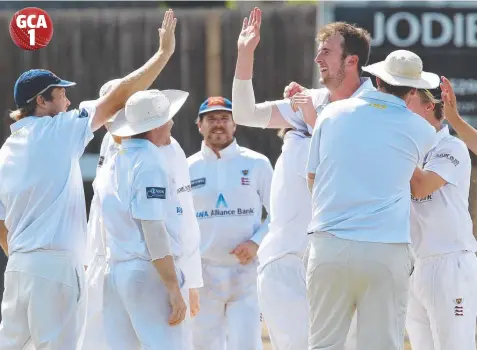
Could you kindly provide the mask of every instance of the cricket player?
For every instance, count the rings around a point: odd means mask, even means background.
[[[437,131],[433,146],[414,173],[411,182],[412,201],[411,214],[411,230],[412,246],[416,255],[415,268],[411,278],[409,302],[407,314],[407,329],[413,350],[434,350],[475,349],[475,322],[477,315],[477,258],[475,254],[477,250],[477,244],[472,231],[472,222],[468,208],[471,170],[471,161],[467,147],[461,140],[449,134],[448,127],[442,123],[444,118],[441,101],[437,100],[428,90],[419,90],[418,98],[409,105],[410,109],[419,114]]]
[[[232,117],[232,103],[224,97],[210,97],[200,105],[197,122],[199,130],[204,139],[200,151],[188,158],[189,168],[195,208],[201,231],[201,250],[204,286],[199,289],[201,309],[193,322],[193,337],[195,350],[238,350],[245,349],[262,350],[261,331],[261,319],[257,293],[257,250],[268,230],[268,219],[261,223],[263,205],[269,213],[270,184],[273,170],[269,160],[263,155],[238,145],[234,137],[236,126]]]
[[[104,243],[104,236],[102,228],[102,220],[100,214],[100,205],[97,194],[96,184],[94,180],[92,185],[94,192],[90,207],[90,211],[87,229],[86,262],[88,267],[85,274],[85,286],[87,290],[86,312],[84,325],[81,325],[83,334],[79,341],[78,348],[86,350],[91,349],[96,349],[98,350],[107,349],[106,341],[104,335],[102,312],[104,275],[106,267],[106,251]],[[101,170],[104,164],[108,162],[117,151],[121,142],[121,138],[112,135],[108,132],[104,135],[101,145],[99,159],[96,174]],[[104,96],[121,82],[121,79],[114,79],[104,84],[100,90],[100,97]],[[117,116],[115,115],[105,124],[105,128],[109,130],[112,123]],[[120,110],[119,114],[124,114],[124,109]]]
[[[137,91],[147,89],[161,72],[174,51],[174,34],[175,22],[172,11],[167,11],[160,32],[160,48],[144,66],[126,76],[118,86],[96,101],[83,102],[78,109],[67,112],[70,102],[66,96],[66,88],[76,84],[65,80],[46,70],[34,69],[23,73],[16,82],[14,89],[14,99],[18,109],[9,114],[15,121],[11,127],[12,134],[0,149],[0,229],[2,248],[9,257],[5,275],[5,288],[2,304],[2,322],[0,326],[0,349],[17,350],[32,342],[35,349],[75,349],[77,345],[79,304],[84,298],[84,280],[86,220],[84,193],[79,160],[95,131],[122,108],[129,97]]]
[[[258,277],[258,285],[260,304],[269,332],[273,348],[277,350],[284,349],[306,349],[308,342],[308,324],[302,320],[308,320],[308,304],[306,298],[305,269],[303,258],[308,241],[307,227],[311,219],[311,196],[306,185],[306,167],[310,138],[308,132],[315,123],[317,117],[328,103],[359,94],[362,90],[375,90],[370,79],[360,78],[362,65],[367,64],[370,48],[370,36],[364,29],[340,22],[330,24],[321,29],[318,35],[320,46],[315,61],[321,68],[321,82],[327,88],[306,90],[294,82],[285,89],[284,100],[254,105],[255,101],[251,80],[253,60],[252,55],[257,44],[250,38],[259,36],[261,13],[257,8],[251,14],[251,23],[245,23],[239,40],[239,52],[233,90],[234,108],[234,119],[240,124],[272,128],[282,125],[294,126],[285,135],[282,153],[276,163],[272,182],[271,199],[271,219],[270,230],[261,245],[258,254],[260,261]],[[317,113],[306,121],[300,110],[294,107],[295,102],[310,95]],[[269,109],[269,116],[257,111]],[[347,349],[352,349],[352,339],[347,344]]]
[[[416,167],[429,150],[435,138],[435,130],[424,120],[406,107],[415,97],[419,88],[436,88],[439,84],[439,76],[422,71],[422,60],[411,51],[399,50],[389,54],[384,61],[362,68],[375,77],[378,91],[363,91],[359,96],[329,104],[318,119],[313,132],[307,169],[309,186],[312,191],[313,215],[308,230],[312,233],[307,271],[307,294],[310,306],[310,326],[309,349],[340,349],[345,342],[355,306],[357,311],[357,350],[403,349],[409,279],[412,269],[409,220],[411,196],[409,182]],[[316,113],[313,104],[308,100],[300,104],[304,114]]]
[[[189,293],[185,282],[190,276],[182,264],[184,232],[174,178],[169,168],[169,160],[160,149],[170,144],[170,131],[173,124],[172,119],[187,99],[188,93],[175,90],[149,90],[137,92],[129,98],[126,104],[124,118],[117,117],[110,128],[111,134],[123,138],[120,149],[98,174],[97,189],[106,240],[108,266],[105,273],[103,304],[104,331],[109,349],[164,349],[179,350],[186,349],[189,340],[184,322],[187,310],[186,300]]]

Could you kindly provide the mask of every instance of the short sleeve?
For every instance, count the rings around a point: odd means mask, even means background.
[[[446,142],[440,148],[439,146],[434,150],[424,166],[424,170],[433,172],[437,174],[448,183],[457,186],[462,173],[467,165],[469,164],[470,160],[469,152],[465,146],[457,142]]]
[[[287,122],[297,130],[304,132],[308,131],[308,127],[305,122],[303,115],[299,109],[296,113],[291,107],[289,99],[273,101],[272,104],[276,105],[282,116]]]
[[[308,154],[307,171],[309,173],[315,174],[318,167],[320,163],[320,145],[322,125],[322,119],[315,124],[311,140]]]
[[[4,221],[6,217],[6,210],[4,205],[0,200],[0,220]]]
[[[133,184],[133,188],[131,208],[132,216],[138,220],[149,220],[153,221],[166,220],[167,212],[167,207],[170,200],[171,189],[169,184],[167,172],[157,165],[157,168],[150,168],[143,170],[139,170],[135,177]]]
[[[94,101],[82,102],[79,108],[74,110],[58,114],[53,120],[57,125],[59,129],[55,131],[67,138],[64,144],[65,146],[69,145],[71,153],[78,158],[82,156],[86,147],[93,138],[94,136],[91,125],[96,109]]]

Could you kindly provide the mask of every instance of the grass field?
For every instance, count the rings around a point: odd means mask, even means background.
[[[263,324],[262,334],[262,338],[264,346],[264,350],[272,350],[269,339],[267,330],[265,324]],[[404,350],[411,350],[411,347],[407,341]],[[305,348],[304,350],[306,350]]]

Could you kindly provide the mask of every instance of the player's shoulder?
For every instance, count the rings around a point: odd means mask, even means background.
[[[450,134],[445,136],[438,142],[436,149],[441,150],[446,149],[450,151],[457,152],[468,155],[470,160],[470,156],[467,145],[460,139]]]
[[[199,163],[204,160],[204,159],[203,155],[201,151],[199,151],[195,153],[188,157],[187,158],[187,162],[189,166],[190,167],[191,167]]]
[[[317,89],[309,89],[307,90],[309,94],[312,98],[313,104],[316,107],[321,105],[328,104],[327,103],[329,99],[329,90],[326,88],[319,88]]]
[[[261,165],[270,164],[268,157],[263,154],[243,146],[239,146],[239,156],[245,161],[256,163]]]

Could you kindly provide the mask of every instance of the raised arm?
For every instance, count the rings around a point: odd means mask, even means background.
[[[441,89],[441,96],[444,103],[444,113],[445,117],[457,133],[467,146],[473,153],[477,155],[477,130],[470,126],[466,121],[462,119],[458,112],[457,107],[456,97],[451,83],[446,77],[442,76]]]
[[[250,17],[244,19],[241,32],[238,39],[238,54],[235,74],[232,91],[233,109],[233,117],[235,122],[240,125],[264,128],[288,128],[292,127],[284,118],[276,104],[272,102],[256,103],[255,98],[252,81],[254,54],[256,48],[260,40],[261,10],[256,8],[250,13]]]
[[[175,30],[177,21],[172,10],[168,10],[165,14],[159,33],[160,44],[157,52],[140,68],[123,78],[121,83],[105,95],[96,101],[96,109],[91,126],[93,132],[105,124],[110,117],[123,108],[128,98],[137,91],[145,90],[149,88],[164,68],[175,50]]]

